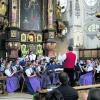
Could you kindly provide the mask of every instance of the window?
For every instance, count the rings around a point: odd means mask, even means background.
[[[100,27],[100,25],[98,24],[93,24],[89,26],[88,27],[88,32],[95,32],[99,31]]]

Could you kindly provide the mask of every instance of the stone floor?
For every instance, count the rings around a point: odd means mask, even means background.
[[[0,95],[0,100],[32,100],[32,95],[24,93],[9,93],[11,94],[4,95]]]

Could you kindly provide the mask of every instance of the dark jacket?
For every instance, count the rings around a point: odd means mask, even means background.
[[[78,100],[78,94],[76,90],[70,86],[68,85],[62,85],[57,88],[59,91],[60,91],[64,98],[64,100]]]

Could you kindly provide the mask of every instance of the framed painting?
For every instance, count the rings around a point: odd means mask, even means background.
[[[22,30],[31,30],[29,31],[34,30],[41,30],[41,15],[42,17],[41,12],[41,6],[42,8],[41,3],[42,3],[41,0],[19,0],[21,1],[20,5],[21,4],[20,8],[21,6],[20,10],[21,14],[20,12],[20,18],[21,22],[20,25]]]
[[[27,36],[27,42],[35,42],[36,40],[36,35],[33,33],[28,33]]]
[[[37,42],[42,42],[42,34],[37,34]]]
[[[26,42],[26,35],[27,34],[23,33],[21,35],[21,42]]]

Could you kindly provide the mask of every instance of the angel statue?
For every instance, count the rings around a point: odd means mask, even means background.
[[[58,0],[58,3],[56,7],[56,19],[59,19],[57,20],[61,19],[62,14],[61,13],[62,6],[61,8],[60,3]]]

